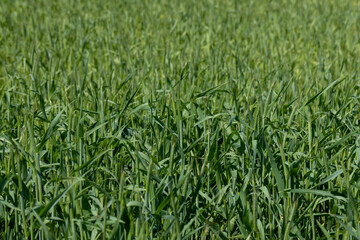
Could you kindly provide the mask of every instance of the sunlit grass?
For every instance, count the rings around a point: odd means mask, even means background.
[[[360,118],[359,85],[360,55],[359,37],[360,5],[354,0],[336,1],[217,1],[213,0],[153,1],[128,0],[118,1],[16,1],[0,2],[0,238],[5,239],[296,239],[360,239],[359,204],[360,173],[359,122]]]

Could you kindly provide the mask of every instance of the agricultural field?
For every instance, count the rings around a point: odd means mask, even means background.
[[[0,4],[0,239],[175,239],[360,239],[360,2],[355,0],[150,0],[89,1],[77,0],[2,0]]]

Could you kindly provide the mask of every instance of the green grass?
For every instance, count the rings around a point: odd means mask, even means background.
[[[73,0],[37,1],[3,0],[0,7],[0,238],[8,239],[360,239],[360,212],[360,126],[360,3],[355,0],[289,0],[267,1],[168,0],[77,1]]]

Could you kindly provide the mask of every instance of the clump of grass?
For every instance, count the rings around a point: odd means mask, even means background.
[[[358,26],[360,5],[357,1],[214,1],[208,0],[162,1],[109,1],[103,2],[62,0],[61,1],[4,1],[0,8],[0,236],[4,239],[149,239],[360,239],[359,210],[359,116],[359,41]]]

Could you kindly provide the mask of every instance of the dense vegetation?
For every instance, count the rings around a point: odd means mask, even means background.
[[[3,0],[0,5],[0,238],[5,239],[292,239],[359,239],[360,159],[360,75],[360,2],[353,0],[291,0],[227,1],[207,0],[165,0],[77,1],[73,0],[37,1]]]

